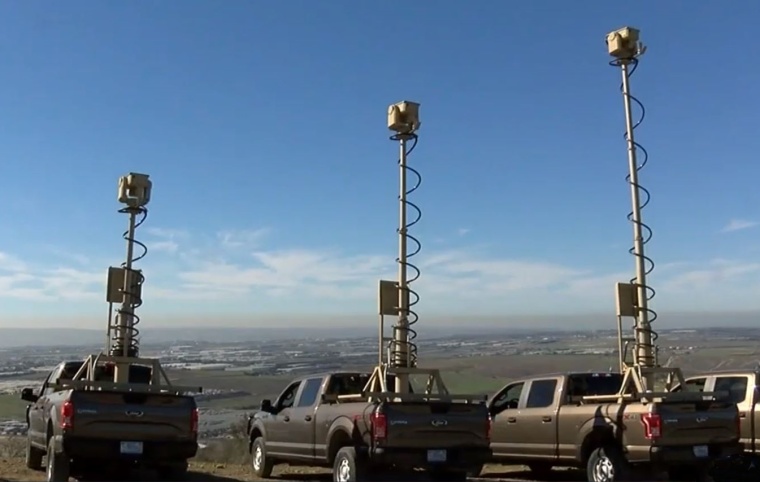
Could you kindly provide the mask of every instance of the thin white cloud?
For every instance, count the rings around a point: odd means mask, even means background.
[[[468,234],[471,231],[470,228],[460,228],[457,230],[457,234],[460,236],[464,236]]]
[[[142,241],[148,248],[149,252],[154,252],[177,253],[180,247],[180,241],[185,241],[191,236],[187,230],[171,228],[147,227],[144,232],[150,237]]]
[[[728,222],[729,223],[720,230],[724,233],[748,229],[758,226],[760,222],[753,221],[740,219],[733,219]]]
[[[217,237],[223,247],[228,248],[255,247],[259,245],[263,239],[271,233],[271,228],[258,228],[260,229],[244,230],[225,230],[217,233]]]
[[[145,243],[149,250],[149,252],[160,251],[169,253],[173,253],[177,252],[179,248],[179,244],[177,242],[170,240],[163,241],[147,242]]]
[[[0,252],[0,271],[14,272],[23,271],[27,269],[26,263],[25,263],[18,258],[10,254],[4,252]]]
[[[49,268],[43,267],[31,267],[26,264],[24,269],[14,271],[7,275],[0,274],[0,298],[13,298],[40,301],[66,301],[95,299],[103,294],[105,287],[105,272],[101,273],[90,272],[68,267]]]
[[[363,305],[369,311],[376,303],[378,279],[396,280],[398,267],[392,253],[351,253],[336,249],[291,248],[267,249],[263,244],[268,230],[228,231],[185,248],[182,242],[175,241],[178,232],[155,232],[148,266],[143,265],[148,281],[142,290],[149,305],[170,300],[206,303],[211,307],[237,306],[255,312],[265,301],[269,308],[284,311],[315,304],[334,308],[336,315]],[[423,296],[419,306],[423,312],[449,313],[504,312],[555,312],[612,309],[615,282],[628,282],[634,271],[627,264],[600,269],[537,260],[504,258],[489,255],[485,248],[473,245],[466,249],[446,250],[430,249],[411,259],[422,271],[421,277],[411,286]],[[657,302],[672,306],[690,306],[691,300],[711,300],[712,308],[729,308],[727,304],[760,305],[760,260],[749,261],[714,259],[704,263],[682,260],[664,261],[648,279],[658,293]],[[0,297],[26,300],[71,302],[104,299],[105,269],[93,271],[78,269],[75,263],[53,267],[18,258],[11,253],[0,252]]]
[[[189,233],[187,230],[171,228],[151,227],[153,226],[145,228],[144,232],[154,237],[166,239],[183,239],[189,237]]]

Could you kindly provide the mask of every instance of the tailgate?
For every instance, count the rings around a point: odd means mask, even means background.
[[[682,402],[657,404],[654,412],[660,415],[662,426],[662,436],[657,440],[656,445],[693,445],[711,443],[731,442],[737,440],[738,413],[735,405],[722,402],[704,402]]]
[[[485,404],[412,402],[384,403],[381,409],[387,416],[387,445],[395,447],[428,447],[432,444],[439,448],[460,447],[489,447],[488,433],[490,425],[490,417]]]
[[[196,404],[192,397],[167,394],[127,393],[100,391],[74,391],[71,396],[74,407],[73,428],[72,432],[75,436],[110,439],[157,441],[186,440],[196,437],[191,431],[193,414]]]

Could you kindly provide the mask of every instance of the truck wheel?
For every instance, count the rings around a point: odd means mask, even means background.
[[[44,455],[44,451],[32,446],[29,437],[27,437],[26,446],[26,464],[27,468],[38,471],[42,469],[42,460]]]
[[[267,457],[264,443],[262,437],[257,437],[252,444],[252,465],[255,475],[260,478],[270,478],[274,466],[273,462]]]
[[[468,470],[467,472],[467,476],[475,478],[475,477],[479,477],[483,470],[484,466],[485,465],[481,464]]]
[[[55,453],[55,446],[53,438],[51,437],[48,443],[47,452],[46,456],[47,460],[46,481],[49,482],[68,482],[70,473],[70,461],[68,457],[65,453]]]
[[[333,468],[333,482],[361,482],[367,480],[366,466],[361,461],[357,460],[356,450],[352,447],[341,447],[338,451],[335,457]]]
[[[591,454],[587,463],[587,482],[618,482],[630,480],[630,471],[626,461],[622,453],[617,447],[611,446],[606,446],[595,449]]]
[[[163,480],[170,480],[179,481],[184,480],[187,474],[188,470],[188,465],[187,461],[182,461],[158,467],[157,470],[159,477]]]

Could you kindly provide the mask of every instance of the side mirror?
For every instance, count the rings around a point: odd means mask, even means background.
[[[21,399],[28,402],[33,403],[37,402],[39,398],[34,392],[32,388],[24,388],[21,392]]]
[[[324,392],[321,396],[321,403],[329,404],[336,403],[337,403],[338,400],[337,395],[333,394],[324,394]]]
[[[268,399],[264,399],[263,401],[262,399],[260,406],[260,410],[266,412],[271,412],[273,407],[272,406],[272,401]]]

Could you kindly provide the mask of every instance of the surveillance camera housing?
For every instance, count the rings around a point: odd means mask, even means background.
[[[388,128],[400,134],[411,134],[420,128],[419,111],[419,103],[408,101],[402,101],[397,103],[390,105],[388,109]]]
[[[149,178],[149,175],[136,173],[129,173],[128,175],[122,176],[119,180],[118,201],[132,208],[139,208],[147,205],[150,201],[152,183]]]
[[[639,30],[632,27],[624,27],[608,34],[606,38],[606,42],[608,49],[609,55],[619,59],[629,59],[641,54],[644,49],[639,40]]]

